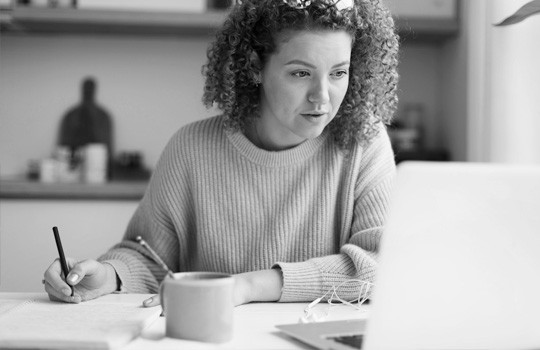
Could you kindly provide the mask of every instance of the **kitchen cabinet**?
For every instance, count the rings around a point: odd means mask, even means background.
[[[226,16],[227,12],[222,10],[216,10],[198,13],[131,11],[117,10],[119,11],[87,9],[28,7],[18,6],[9,11],[4,11],[1,23],[2,31],[12,33],[44,33],[67,34],[150,35],[206,35],[210,34],[221,25]],[[396,19],[397,26],[400,33],[407,34],[413,32],[417,39],[428,38],[443,38],[455,35],[458,29],[457,13],[455,9],[457,5],[456,0],[436,0],[432,6],[428,6],[429,12],[419,16],[413,13],[424,13],[424,8],[417,6],[415,12],[411,12],[411,7],[402,4],[414,3],[419,0],[400,1],[388,0],[389,6],[392,10]]]
[[[41,281],[44,271],[57,256],[52,231],[52,226],[58,226],[61,233],[65,251],[67,256],[81,259],[98,257],[115,244],[120,241],[129,221],[146,189],[147,182],[112,182],[104,184],[62,183],[43,183],[18,179],[1,179],[0,185],[1,242],[0,249],[0,292],[43,292]]]
[[[16,7],[11,12],[10,17],[4,20],[2,27],[4,31],[14,33],[44,33],[67,34],[113,34],[142,35],[190,35],[209,34],[222,23],[226,15],[225,11],[210,11],[202,13],[164,12],[127,11],[121,10],[116,11],[87,9],[63,8]]]
[[[139,201],[131,200],[106,201],[102,200],[80,200],[76,201],[52,199],[8,199],[3,198],[0,202],[1,224],[0,267],[0,292],[43,292],[43,286],[41,282],[44,272],[48,267],[58,256],[52,231],[52,226],[57,226],[62,237],[62,241],[66,256],[81,259],[91,258],[95,259],[121,240],[130,219],[137,207]]]

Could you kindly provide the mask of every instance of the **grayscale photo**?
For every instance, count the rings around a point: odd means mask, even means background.
[[[540,159],[540,0],[0,0],[0,349],[103,349],[358,350],[539,349],[540,341]]]

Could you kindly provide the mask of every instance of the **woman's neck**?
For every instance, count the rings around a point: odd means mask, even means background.
[[[260,119],[254,119],[246,129],[245,135],[255,146],[261,149],[268,151],[281,151],[293,148],[305,141],[297,142],[288,144],[286,143],[277,143],[273,141],[268,132],[263,131],[262,123]]]

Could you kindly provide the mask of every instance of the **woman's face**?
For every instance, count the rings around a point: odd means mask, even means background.
[[[262,73],[262,85],[260,102],[261,118],[256,121],[256,132],[260,142],[266,149],[277,150],[289,148],[320,135],[335,116],[343,100],[347,90],[352,41],[351,35],[343,31],[291,31],[280,34],[277,39],[277,51],[269,56]]]

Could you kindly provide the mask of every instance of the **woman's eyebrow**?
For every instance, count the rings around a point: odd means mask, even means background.
[[[349,60],[345,60],[347,61],[344,61],[334,65],[334,66],[331,67],[334,68],[335,68],[347,65],[350,65],[350,61]]]
[[[314,65],[308,62],[301,60],[297,59],[293,59],[285,64],[286,65],[303,65],[313,69],[316,68]]]
[[[288,61],[285,65],[303,65],[310,68],[314,69],[317,67],[316,66],[308,62],[301,60],[297,59],[293,59],[295,60]],[[334,68],[335,68],[350,64],[350,62],[351,61],[347,60],[336,64],[331,67]]]

